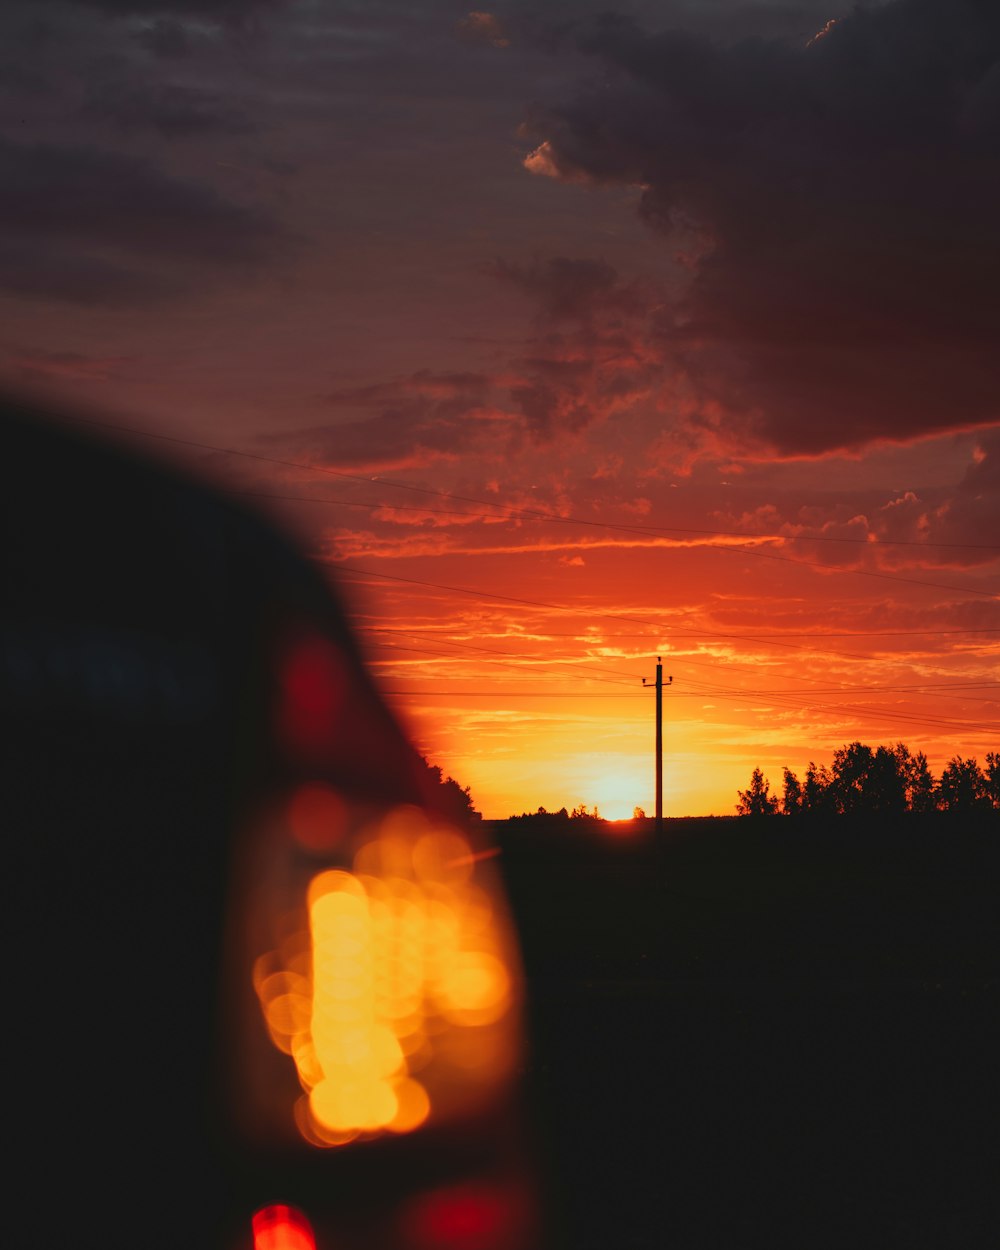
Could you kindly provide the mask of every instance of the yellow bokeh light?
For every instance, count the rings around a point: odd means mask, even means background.
[[[307,903],[311,910],[316,901],[328,895],[351,897],[361,900],[367,899],[364,888],[353,874],[339,869],[332,869],[317,874],[310,883],[307,896]]]
[[[475,882],[478,860],[466,839],[453,830],[434,828],[420,809],[405,805],[388,813],[361,843],[349,871],[342,867],[324,869],[302,882],[303,918],[283,939],[280,949],[255,960],[254,984],[273,1045],[292,1057],[304,1095],[294,1103],[293,1120],[304,1141],[326,1148],[382,1132],[409,1133],[433,1118],[435,1105],[454,1109],[464,1103],[457,1089],[495,1084],[511,1064],[513,1027],[501,1024],[514,1002],[512,978],[504,957],[504,934],[488,892]]]
[[[505,968],[500,960],[487,952],[473,951],[460,954],[454,961],[441,987],[445,1015],[454,1022],[480,1025],[490,1023],[506,1011],[510,982]]]
[[[469,843],[458,834],[434,832],[425,835],[416,842],[412,853],[414,869],[418,878],[430,884],[444,884],[455,885],[468,881],[474,867]]]
[[[398,1104],[390,1081],[365,1073],[345,1077],[335,1072],[332,1076],[325,1078],[309,1094],[309,1106],[315,1120],[321,1125],[339,1132],[380,1129],[389,1124],[396,1115]]]
[[[416,1080],[408,1079],[403,1081],[396,1087],[397,1109],[396,1114],[387,1126],[392,1132],[405,1133],[412,1131],[426,1121],[430,1112],[430,1100],[424,1087]]]

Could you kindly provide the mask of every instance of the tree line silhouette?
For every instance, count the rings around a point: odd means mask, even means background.
[[[569,828],[569,822],[573,822],[573,827],[578,830],[604,826],[607,822],[601,815],[596,805],[590,810],[583,804],[579,804],[570,813],[564,805],[559,810],[550,812],[544,806],[540,806],[535,813],[523,812],[519,815],[513,814],[507,818],[509,822],[520,822],[526,825],[536,825],[548,828],[565,823]],[[637,814],[642,809],[636,808]]]
[[[904,743],[874,748],[857,740],[836,750],[830,767],[810,762],[802,779],[786,766],[783,770],[783,786],[781,794],[771,792],[770,783],[759,768],[754,768],[748,790],[738,790],[737,814],[753,816],[781,815],[888,815],[936,812],[969,813],[1000,809],[1000,752],[987,752],[983,769],[975,758],[952,757],[937,780],[933,775],[923,752],[912,754]]]

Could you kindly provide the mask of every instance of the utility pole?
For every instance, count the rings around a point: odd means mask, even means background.
[[[663,674],[661,657],[657,656],[657,662],[655,683],[643,678],[643,686],[656,685],[656,727],[655,772],[656,785],[655,800],[656,833],[659,838],[663,832],[662,764],[662,708]],[[672,676],[667,676],[667,685],[672,684]]]

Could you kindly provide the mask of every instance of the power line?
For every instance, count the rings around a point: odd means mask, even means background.
[[[407,647],[401,647],[389,644],[380,644],[390,650],[434,656],[438,658],[463,660],[465,657],[452,652],[441,652],[423,648]],[[603,677],[599,677],[584,673],[578,674],[580,679],[608,684],[629,685],[634,683]],[[526,676],[523,664],[507,664],[503,661],[486,658],[483,662],[518,670],[522,675],[522,679]],[[561,664],[575,668],[576,666],[567,661],[548,661],[553,664]],[[563,674],[556,674],[557,679]],[[385,664],[390,661],[380,661]]]
[[[348,564],[332,564],[336,569],[364,576],[445,590],[451,593],[461,594],[527,606],[565,611],[585,613],[592,616],[638,624],[650,624],[640,618],[606,613],[595,613],[584,608],[580,609],[491,592],[442,584],[423,579],[411,578],[366,570]]]
[[[322,466],[297,464],[301,469],[329,474],[354,481],[422,492],[429,495],[474,505],[477,509],[488,508],[504,510],[488,512],[443,509],[296,495],[282,495],[246,490],[233,491],[234,494],[277,501],[400,511],[475,518],[482,516],[500,520],[527,518],[551,523],[599,528],[640,535],[662,535],[681,534],[705,537],[834,543],[867,547],[877,546],[1000,551],[1000,544],[900,540],[824,535],[792,534],[752,531],[734,531],[688,526],[648,526],[598,520],[507,505],[384,478],[376,475],[369,478],[345,473]],[[276,464],[289,465],[296,462],[274,460]],[[231,449],[231,455],[251,455]],[[206,446],[205,450],[225,450]]]
[[[964,722],[894,709],[888,709],[848,702],[814,701],[811,691],[794,692],[729,691],[704,686],[696,693],[703,698],[764,702],[769,705],[776,704],[797,711],[824,712],[839,711],[850,712],[859,717],[881,716],[916,724],[952,728],[969,728]],[[849,697],[864,694],[863,690],[842,692]]]
[[[959,634],[1000,633],[1000,627],[983,627],[968,629],[926,629],[861,631],[830,632],[826,631],[787,631],[777,635],[757,635],[761,639],[778,639],[802,637],[809,638],[875,637],[884,636],[888,637],[907,636],[919,637]],[[538,633],[547,637],[569,637],[585,641],[586,637],[579,632],[560,632],[545,628]],[[653,633],[620,633],[610,634],[602,631],[601,638],[650,638],[660,636]],[[726,635],[734,637],[742,637],[742,635]]]
[[[707,699],[705,698],[784,700],[795,707],[840,707],[845,705],[830,702],[814,703],[814,696],[844,696],[849,698],[871,694],[922,692],[932,694],[955,690],[980,690],[993,688],[1000,683],[951,683],[897,686],[850,686],[803,690],[757,690],[729,689],[689,680],[697,688],[690,692],[678,692],[671,697]],[[547,676],[542,668],[524,672],[524,666],[488,660],[486,662],[517,670],[521,681],[537,678],[544,680],[557,680],[562,674]],[[446,659],[461,660],[461,655],[408,647],[392,648],[394,650]],[[974,699],[946,693],[945,698],[960,699],[965,704],[972,702],[993,706],[997,699]],[[607,684],[627,685],[631,683],[619,682],[582,673],[579,679]],[[532,696],[545,697],[548,693],[555,697],[564,697],[561,692],[555,691],[530,692]],[[393,664],[391,659],[371,661],[375,667]],[[485,697],[505,697],[506,692],[482,692]],[[913,717],[912,713],[894,712],[893,715]],[[613,698],[619,696],[602,694],[593,696]],[[928,717],[920,717],[921,721],[927,721]]]
[[[779,692],[732,690],[705,683],[694,683],[702,688],[688,697],[775,703],[795,711],[826,711],[849,712],[865,718],[882,716],[912,724],[975,731],[979,729],[954,720],[919,715],[895,709],[874,708],[842,703],[815,703],[815,694],[907,693],[912,690],[924,690],[930,692],[947,689],[985,689],[1000,685],[991,681],[927,683],[905,686],[864,687],[849,686],[817,691],[783,691]],[[571,697],[567,692],[479,692],[475,697],[501,698],[514,697]],[[451,659],[462,659],[453,653],[425,652]],[[639,695],[602,695],[593,697],[620,698],[643,697]],[[420,692],[395,692],[402,696],[422,697]],[[438,692],[425,692],[426,697],[437,697]],[[456,697],[467,697],[465,692],[453,692]],[[573,697],[592,697],[573,691]],[[448,697],[446,692],[440,692],[441,697]],[[409,650],[420,650],[415,648],[399,648]],[[516,668],[520,665],[503,665]]]
[[[471,503],[480,508],[505,510],[489,513],[498,519],[531,518],[555,523],[612,529],[618,531],[642,534],[664,534],[680,533],[714,537],[753,538],[765,540],[823,542],[866,546],[893,546],[1000,551],[1000,544],[958,543],[840,537],[828,535],[794,535],[675,526],[639,526],[560,515],[543,510],[509,506],[380,476],[356,474],[319,465],[303,463],[232,448],[221,447],[126,425],[76,416],[75,420],[84,424],[221,454],[230,455],[326,475],[367,485],[377,484],[459,502]],[[262,494],[257,497],[304,502],[337,503],[347,502],[287,496],[270,496]],[[840,570],[826,566],[819,566],[833,572],[853,572],[857,570]],[[375,508],[396,506],[355,504]],[[405,509],[417,511],[430,511],[426,509]],[[805,564],[809,561],[791,561]]]
[[[676,533],[715,537],[750,538],[772,541],[840,542],[866,546],[890,546],[955,548],[1000,551],[1000,545],[978,544],[924,543],[906,540],[860,539],[725,531],[686,527],[646,527],[551,514],[528,509],[511,509],[502,513],[486,513],[410,507],[401,505],[274,495],[248,491],[234,492],[256,498],[365,508],[378,511],[382,509],[473,518],[507,520],[524,516],[553,523],[593,527],[642,536],[667,536]],[[706,544],[703,549],[726,553],[740,552],[745,555],[776,560],[840,575],[854,575],[996,598],[994,592],[870,570],[841,568],[806,559],[767,553],[738,543],[730,545]],[[489,502],[427,489],[428,493],[489,507]],[[403,485],[372,478],[389,485]],[[317,471],[336,472],[317,467]]]
[[[411,578],[366,570],[348,564],[335,564],[334,568],[358,575],[446,591],[452,593],[556,611],[576,613],[604,619],[634,624],[647,625],[653,624],[641,618],[533,600],[474,589],[438,583],[425,579]],[[661,634],[682,635],[690,637],[754,642],[790,650],[853,660],[870,658],[854,652],[829,651],[759,636],[704,630],[690,630],[672,625]]]
[[[977,729],[987,732],[985,727],[971,727],[963,722],[889,709],[860,706],[855,703],[814,702],[811,691],[772,693],[745,691],[727,691],[702,683],[704,697],[748,700],[780,705],[795,711],[837,711],[850,712],[859,717],[882,716],[915,724],[966,730]],[[844,693],[857,694],[864,691],[845,691]]]
[[[916,714],[894,709],[875,708],[849,703],[816,703],[814,695],[819,694],[844,694],[849,696],[870,693],[908,693],[913,690],[922,690],[932,693],[947,689],[987,689],[1000,685],[991,681],[925,683],[903,686],[864,687],[850,686],[814,691],[750,691],[725,688],[702,682],[691,683],[701,688],[688,694],[674,693],[671,697],[707,698],[777,704],[796,712],[849,712],[862,718],[883,717],[916,725],[963,730],[967,732],[991,732],[985,728],[950,719]],[[496,699],[515,697],[565,698],[570,697],[635,698],[643,695],[590,695],[579,692],[540,691],[530,692],[459,692],[394,692],[386,690],[387,695],[395,694],[401,697],[482,697]],[[452,653],[428,652],[452,659],[462,659]],[[521,668],[516,664],[503,667]]]
[[[808,702],[795,702],[784,696],[760,695],[750,692],[732,692],[706,691],[684,694],[671,692],[671,698],[716,698],[724,700],[753,701],[777,704],[793,712],[830,712],[851,713],[855,719],[873,719],[882,718],[914,725],[957,730],[967,733],[993,733],[996,726],[972,724],[952,719],[925,717],[892,709],[866,707],[849,704],[812,704]],[[421,691],[386,689],[381,692],[388,697],[411,698],[488,698],[501,702],[517,698],[564,699],[613,699],[617,700],[649,698],[642,694],[598,694],[577,692],[507,691],[500,693],[494,691],[419,690]]]
[[[545,662],[576,667],[587,663],[591,670],[609,674],[617,677],[626,678],[633,682],[642,679],[639,675],[626,673],[620,670],[614,670],[589,664],[589,656],[576,661],[568,660],[547,660],[543,657],[535,657],[523,652],[514,652],[472,644],[459,642],[447,637],[448,644],[456,647],[514,658],[520,657],[530,659],[538,658]],[[388,633],[405,637],[427,638],[438,639],[439,635],[418,631],[410,631],[387,627],[368,626],[369,632]]]
[[[473,498],[375,475],[364,476],[330,468],[213,445],[107,422],[78,418],[84,423],[210,451],[217,454],[227,454],[334,476],[341,479],[369,485],[373,483],[415,491],[436,497],[473,504],[480,508],[505,510],[477,514],[502,519],[529,517],[555,523],[583,525],[639,534],[689,533],[717,537],[757,538],[784,541],[790,538],[804,538],[808,541],[824,541],[873,545],[950,547],[989,550],[1000,550],[996,544],[965,544],[923,543],[905,540],[877,540],[874,545],[868,540],[832,537],[828,535],[810,536],[728,531],[691,527],[624,526],[616,523],[561,516],[538,509],[512,508]],[[790,563],[820,568],[825,572],[852,572],[858,575],[968,593],[992,596],[991,592],[864,570],[840,570],[812,561],[802,560],[759,551],[741,545],[734,548],[725,547],[720,550],[739,550],[749,555]],[[377,510],[386,507],[451,515],[469,516],[474,514],[441,510],[407,508],[403,505],[370,504],[357,501],[335,501],[297,496],[269,496],[260,492],[242,492],[264,498],[364,507]],[[735,635],[714,631],[692,631],[676,628],[670,632],[694,636],[722,638],[753,642],[815,652],[815,648],[804,648],[769,636]],[[492,595],[505,601],[569,611],[575,610],[504,596]],[[388,574],[372,574],[363,570],[353,569],[362,575],[389,578]],[[477,593],[441,586],[456,593]],[[619,619],[645,623],[635,618],[615,617]],[[847,657],[849,653],[828,652],[833,655]],[[855,636],[877,636],[874,631],[869,635],[859,632]],[[419,584],[436,585],[427,581]],[[601,614],[611,619],[610,614]]]
[[[1000,551],[998,546],[991,544],[931,544],[897,540],[869,540],[834,538],[828,535],[812,536],[794,536],[675,527],[625,526],[616,523],[562,516],[536,509],[507,508],[502,512],[491,511],[484,515],[500,520],[524,517],[558,523],[595,527],[636,534],[694,533],[707,536],[744,538],[754,537],[775,541],[804,537],[806,541],[832,541],[870,545],[963,547]],[[261,462],[326,474],[341,479],[369,485],[373,483],[415,491],[426,495],[473,504],[482,508],[493,509],[504,506],[473,498],[372,475],[367,476],[214,445],[94,419],[77,418],[81,423],[128,433],[220,454],[237,456]],[[859,576],[995,598],[994,592],[867,570],[832,568],[819,562],[794,558],[761,551],[740,544],[735,546],[710,546],[712,550],[739,551],[747,555],[820,569],[825,573],[852,573]],[[728,635],[718,631],[693,631],[675,629],[671,632],[697,636],[735,639],[823,654],[814,648],[805,648],[770,637],[743,635]],[[340,566],[365,576],[373,576],[431,586],[435,584]],[[533,606],[542,606],[568,611],[572,609],[492,594],[491,598]],[[316,500],[294,496],[269,496],[258,492],[258,497],[282,498],[304,502],[345,503],[349,501]],[[640,619],[602,614],[605,618],[647,624]],[[350,505],[377,509],[395,505],[355,503]],[[457,588],[440,586],[455,593],[476,593]],[[825,652],[845,659],[849,653]]]
[[[375,511],[389,508],[393,511],[481,519],[508,520],[512,515],[508,512],[502,513],[434,508],[426,506],[411,506],[381,502],[375,503],[334,499],[279,495],[246,490],[234,490],[229,493],[242,496],[276,501],[326,504],[344,507],[360,508]]]
[[[906,577],[888,573],[857,569],[839,569],[834,566],[825,565],[818,561],[789,557],[741,546],[733,547],[725,547],[709,546],[706,550],[725,551],[739,550],[750,556],[820,569],[827,573],[831,572],[897,582],[939,589],[952,590],[960,593],[979,595],[994,599],[999,597],[996,592]]]
[[[1000,633],[1000,627],[983,627],[972,629],[926,629],[830,632],[806,631],[801,633],[791,632],[783,633],[780,637],[842,638],[853,637],[911,637],[979,634],[983,633]],[[760,635],[761,638],[772,637],[768,635]]]
[[[646,694],[616,694],[552,691],[554,692],[534,691],[527,692],[507,691],[498,694],[494,691],[398,691],[383,689],[382,693],[389,696],[422,698],[427,697],[456,697],[495,698],[501,700],[509,698],[533,698],[628,699],[648,699]],[[691,695],[686,697],[704,697],[704,695]]]
[[[991,680],[965,681],[956,682],[925,682],[902,685],[898,684],[872,686],[843,684],[800,692],[805,695],[852,693],[902,693],[914,691],[935,692],[951,690],[1000,688],[1000,682]],[[530,664],[537,660],[543,665],[557,665],[579,669],[588,663],[587,656],[577,660],[550,660],[523,652],[516,652],[457,642],[448,637],[447,644],[463,649],[503,656],[511,660],[522,659]],[[395,649],[459,660],[466,658],[460,654],[410,647],[392,647]],[[372,632],[389,633],[405,637],[439,637],[416,631],[399,630],[386,627],[372,627]],[[630,682],[642,679],[622,671],[593,666],[597,672],[611,674],[620,678],[628,678]],[[797,694],[795,690],[770,691],[758,689],[757,694]],[[589,673],[582,673],[587,680],[598,680]],[[524,665],[512,664],[503,666],[524,669]],[[705,684],[706,691],[714,691],[718,689]],[[686,656],[681,661],[686,664],[693,663]],[[735,690],[731,694],[743,693]],[[535,667],[534,672],[542,671]],[[618,684],[629,684],[623,681]]]

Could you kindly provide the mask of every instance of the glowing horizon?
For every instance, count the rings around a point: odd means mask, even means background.
[[[483,816],[498,820],[524,811],[595,806],[609,819],[628,819],[636,807],[654,810],[654,691],[641,683],[653,680],[657,654],[674,681],[664,692],[664,811],[667,816],[730,815],[755,766],[780,790],[784,765],[801,776],[809,762],[829,763],[836,748],[858,739],[874,746],[902,741],[915,753],[923,751],[936,777],[953,755],[982,757],[997,744],[996,698],[1000,627],[968,625],[971,614],[994,621],[996,599],[945,587],[957,572],[924,567],[918,552],[880,576],[879,560],[899,553],[866,542],[850,567],[802,562],[798,540],[772,544],[770,554],[789,553],[779,563],[730,551],[741,581],[751,576],[761,584],[760,596],[711,590],[713,568],[686,550],[679,559],[693,566],[678,595],[671,584],[625,598],[625,586],[648,580],[642,559],[629,570],[619,552],[603,577],[586,564],[586,577],[613,588],[603,606],[589,589],[572,605],[533,598],[533,606],[489,597],[532,598],[542,557],[524,552],[513,567],[510,555],[481,553],[465,575],[432,571],[455,560],[367,561],[367,567],[408,582],[342,574],[379,684],[428,757],[469,790]]]

